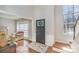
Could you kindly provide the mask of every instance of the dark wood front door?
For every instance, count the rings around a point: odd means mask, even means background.
[[[44,44],[45,44],[45,19],[39,19],[41,20],[36,20],[36,42],[38,42]]]

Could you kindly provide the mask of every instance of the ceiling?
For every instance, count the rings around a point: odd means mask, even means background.
[[[5,15],[5,13],[2,13],[0,12],[0,15],[2,15],[3,17],[5,16],[5,17],[11,16],[12,17],[14,14],[15,16],[19,16],[19,17],[25,17],[25,18],[33,18],[33,15],[34,13],[33,13],[34,12],[34,8],[35,6],[32,5],[0,5],[0,10],[5,12],[5,11],[8,12],[8,15]],[[7,14],[7,13],[6,14]]]

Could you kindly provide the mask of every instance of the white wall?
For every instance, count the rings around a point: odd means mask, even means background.
[[[62,5],[59,5],[55,6],[55,41],[59,41],[65,43],[70,43],[68,42],[73,40],[73,35],[68,33],[66,35],[64,32],[64,19],[63,6]]]
[[[0,21],[0,25],[5,26],[6,26],[8,30],[8,34],[9,36],[13,33],[15,32],[15,25],[14,21],[9,19],[1,18]]]
[[[35,6],[34,18],[35,20],[33,21],[40,19],[45,19],[46,23],[46,43],[44,44],[51,46],[53,45],[54,41],[54,6]],[[33,36],[34,34],[34,38],[36,41],[36,33],[35,35],[36,31],[37,30],[32,31],[34,32]],[[34,26],[35,26],[36,23],[34,23]],[[35,28],[36,27],[34,27],[34,28]]]
[[[64,22],[63,13],[63,9],[61,5],[57,6],[59,5],[55,6],[55,39],[57,40],[61,40],[63,36],[64,30]]]

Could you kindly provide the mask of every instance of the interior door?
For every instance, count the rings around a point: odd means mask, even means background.
[[[41,20],[36,20],[36,42],[38,42],[44,44],[45,44],[45,19],[39,19]]]

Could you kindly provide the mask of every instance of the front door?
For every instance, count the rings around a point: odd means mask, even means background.
[[[44,44],[45,44],[45,19],[39,19],[41,20],[36,20],[36,42],[38,42]]]

